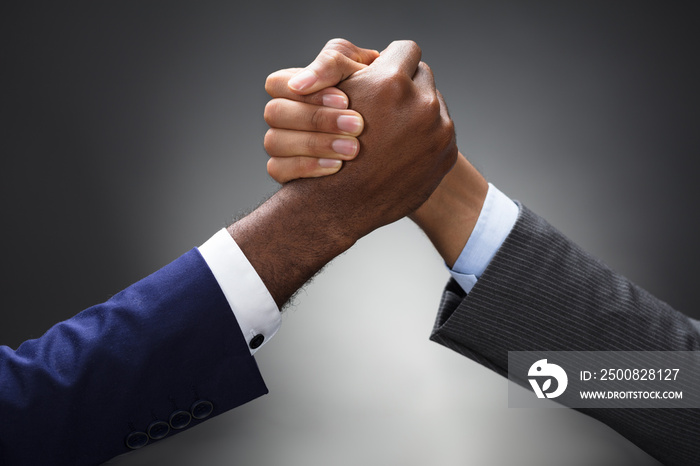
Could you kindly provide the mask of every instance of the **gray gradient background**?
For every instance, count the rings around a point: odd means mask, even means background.
[[[238,213],[257,204],[277,188],[265,173],[263,79],[277,68],[307,64],[330,37],[345,37],[364,47],[382,48],[395,38],[412,38],[419,43],[456,122],[460,147],[489,180],[548,219],[578,243],[656,295],[695,317],[700,254],[696,211],[699,95],[697,7],[671,2],[347,2],[275,2],[242,5],[234,2],[112,2],[84,4],[3,6],[2,76],[2,148],[3,275],[0,341],[14,347],[91,304],[99,302],[205,240]],[[653,460],[603,425],[573,411],[507,409],[507,381],[427,339],[447,273],[429,243],[413,225],[404,220],[372,234],[339,259],[299,295],[278,336],[259,352],[257,358],[271,394],[140,452],[111,461],[119,465],[271,465],[656,464]]]

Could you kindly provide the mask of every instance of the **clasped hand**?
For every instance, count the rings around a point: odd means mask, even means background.
[[[323,191],[334,209],[343,215],[360,236],[412,213],[425,202],[454,164],[457,156],[454,128],[443,99],[436,89],[431,69],[420,60],[422,52],[415,43],[408,41],[393,42],[380,54],[373,50],[363,49],[338,38],[329,42],[308,68],[281,70],[269,75],[265,88],[273,99],[265,107],[265,119],[270,128],[265,137],[265,149],[271,157],[268,162],[268,173],[280,183],[305,183],[306,189]],[[316,180],[304,179],[322,177]]]

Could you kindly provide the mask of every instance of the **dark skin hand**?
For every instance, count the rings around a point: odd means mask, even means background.
[[[364,115],[364,130],[359,137],[360,151],[355,159],[344,162],[343,168],[333,176],[314,179],[299,179],[288,183],[250,215],[230,226],[228,230],[253,266],[280,308],[309,279],[328,262],[352,246],[357,240],[375,229],[399,219],[415,211],[431,194],[455,163],[457,151],[453,126],[441,97],[436,90],[430,69],[420,61],[420,50],[412,41],[393,42],[371,65],[359,70],[338,87],[349,96],[350,108]]]

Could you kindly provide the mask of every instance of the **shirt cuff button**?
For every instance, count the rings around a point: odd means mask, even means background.
[[[261,346],[265,338],[262,334],[258,334],[250,340],[249,347],[252,349],[256,349]]]

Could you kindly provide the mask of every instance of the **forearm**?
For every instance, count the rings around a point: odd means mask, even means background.
[[[350,248],[361,235],[333,206],[331,200],[319,195],[319,191],[309,189],[308,180],[299,180],[287,184],[251,214],[229,226],[228,230],[259,275],[280,309],[298,289],[335,257]]]
[[[454,166],[428,200],[416,211],[410,216],[427,235],[448,266],[452,267],[466,244],[479,217],[488,189],[488,184],[481,174],[470,164],[464,156],[460,153]]]

